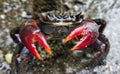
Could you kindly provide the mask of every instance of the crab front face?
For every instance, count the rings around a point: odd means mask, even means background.
[[[72,43],[70,44],[74,45],[77,41],[77,44],[70,50],[76,50],[81,49],[85,47],[90,45],[91,44],[96,41],[99,35],[97,24],[92,20],[87,19],[85,20],[81,20],[82,17],[83,19],[83,15],[81,15],[81,13],[76,16],[75,15],[73,16],[67,16],[69,17],[61,16],[57,16],[41,14],[41,19],[43,19],[38,22],[38,23],[34,20],[30,20],[24,24],[25,25],[21,28],[20,33],[20,38],[25,47],[37,58],[41,60],[43,60],[43,58],[39,55],[37,50],[36,47],[36,42],[37,42],[50,54],[52,54],[52,51],[50,47],[52,43],[46,43],[48,42],[58,40],[61,47],[66,46],[68,45],[66,43],[71,40],[72,40]],[[53,47],[57,45],[58,43],[55,43],[57,44],[53,46]],[[61,49],[62,50],[65,48]]]

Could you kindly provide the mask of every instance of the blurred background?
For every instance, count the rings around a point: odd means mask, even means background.
[[[119,74],[120,72],[120,58],[119,60],[120,52],[120,24],[119,26],[120,20],[120,0],[80,0],[78,1],[82,1],[86,4],[81,7],[80,8],[82,9],[79,9],[78,4],[75,7],[74,5],[75,10],[79,10],[85,15],[86,18],[90,18],[92,19],[97,18],[101,18],[106,20],[107,21],[107,25],[104,31],[104,33],[109,40],[110,42],[110,51],[107,57],[107,61],[106,65],[97,67],[94,70],[95,73],[98,74]],[[6,60],[10,57],[5,57],[7,56],[11,56],[13,52],[15,49],[16,44],[11,40],[9,33],[11,29],[16,27],[17,26],[18,26],[24,22],[28,19],[32,18],[30,7],[30,4],[31,0],[0,0],[0,74],[5,74],[3,73],[7,72],[5,71],[10,69],[9,63],[11,62],[7,61]],[[70,6],[69,2],[71,2],[74,0],[66,0]],[[78,72],[78,74],[82,73],[83,72]]]

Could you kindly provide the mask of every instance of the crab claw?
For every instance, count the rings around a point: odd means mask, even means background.
[[[26,23],[25,24],[21,30],[20,33],[20,38],[22,42],[31,53],[37,58],[41,60],[43,60],[43,58],[41,57],[36,49],[35,43],[37,42],[50,54],[52,54],[51,48],[49,46],[46,41],[44,37],[40,31],[40,29],[39,29],[35,20],[31,20]]]
[[[85,20],[82,22],[76,27],[71,31],[69,33],[65,39],[64,40],[63,39],[64,43],[74,38],[75,39],[76,38],[80,40],[71,50],[74,50],[81,49],[89,45],[95,41],[99,35],[98,28],[97,24],[93,21],[88,19],[89,20]]]

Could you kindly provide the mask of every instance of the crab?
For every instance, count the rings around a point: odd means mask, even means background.
[[[19,49],[15,54],[17,57],[20,56],[20,55],[23,50],[24,53],[23,49],[25,46],[28,50],[28,53],[30,53],[38,59],[42,61],[44,61],[44,57],[43,59],[38,52],[37,47],[38,49],[38,42],[41,47],[41,48],[45,49],[45,50],[48,54],[49,55],[53,55],[55,49],[52,49],[50,45],[50,41],[55,40],[60,40],[62,45],[72,47],[69,51],[73,52],[77,50],[83,50],[88,47],[99,52],[93,57],[93,61],[94,59],[98,59],[103,53],[107,45],[108,47],[109,43],[110,42],[102,40],[104,37],[101,38],[101,36],[105,36],[102,34],[104,29],[106,25],[106,21],[105,21],[102,19],[83,19],[83,15],[80,13],[76,15],[72,16],[57,16],[46,13],[41,13],[40,16],[42,18],[38,19],[31,19],[26,22],[20,26],[12,29],[10,33],[10,35],[14,42],[18,44],[19,48]],[[69,45],[69,42],[73,43],[71,44],[73,45]],[[17,33],[20,36],[16,36]],[[56,46],[55,43],[54,46]],[[106,55],[108,53],[107,51]],[[64,49],[59,49],[62,50]],[[65,51],[64,53],[66,53]]]

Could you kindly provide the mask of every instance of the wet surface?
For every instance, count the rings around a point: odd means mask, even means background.
[[[97,67],[94,69],[94,73],[101,74],[119,74],[120,70],[120,62],[119,58],[120,54],[120,45],[119,47],[120,41],[120,25],[119,27],[120,20],[119,22],[120,16],[120,0],[100,0],[98,1],[86,0],[84,1],[86,4],[85,9],[83,9],[83,13],[87,16],[84,17],[89,18],[102,18],[106,20],[107,22],[107,27],[105,29],[104,34],[106,35],[110,42],[111,46],[110,51],[107,57],[107,61],[106,65]],[[25,18],[26,14],[26,10],[23,8],[26,8],[27,2],[24,0],[22,0],[22,3],[18,1],[10,0],[12,1],[4,2],[3,0],[3,4],[1,1],[0,4],[0,25],[1,23],[0,28],[0,70],[2,74],[4,74],[6,71],[6,69],[8,70],[9,66],[6,62],[4,58],[4,55],[8,53],[14,53],[12,52],[16,49],[13,48],[17,45],[14,44],[9,36],[9,32],[12,27],[13,29],[13,26],[17,26],[22,23],[23,20],[24,22],[23,18]],[[86,71],[84,70],[80,72],[78,71],[76,74],[90,73],[88,72],[90,71]],[[73,70],[71,67],[66,70],[66,71],[71,72],[73,72],[74,68]],[[5,66],[7,68],[5,69],[3,69],[3,66],[1,66],[4,62],[6,63]],[[10,4],[7,2],[11,2]]]

